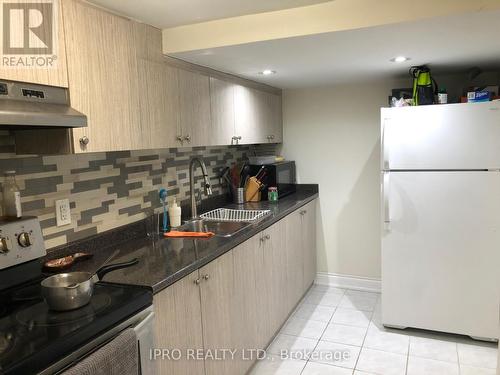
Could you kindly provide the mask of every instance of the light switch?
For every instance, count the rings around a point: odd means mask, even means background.
[[[56,223],[57,227],[66,225],[71,224],[71,219],[70,204],[69,199],[63,199],[61,200],[57,200],[55,201],[56,213]]]

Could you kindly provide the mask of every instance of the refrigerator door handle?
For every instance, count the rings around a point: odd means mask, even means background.
[[[390,229],[390,225],[391,221],[390,216],[389,192],[390,184],[390,172],[385,171],[383,175],[383,198],[384,220],[384,225],[385,229],[389,231]]]
[[[391,169],[390,168],[389,155],[389,148],[385,145],[387,128],[390,122],[390,119],[386,118],[384,120],[382,131],[381,139],[382,159],[382,169],[387,170]]]

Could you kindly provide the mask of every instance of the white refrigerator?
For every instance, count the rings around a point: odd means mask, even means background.
[[[382,305],[382,323],[387,326],[401,328],[411,327],[467,335],[478,339],[497,340],[499,331],[500,270],[500,102],[457,104],[381,109],[381,137]]]

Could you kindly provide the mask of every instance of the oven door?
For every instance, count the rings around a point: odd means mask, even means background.
[[[154,317],[154,312],[151,311],[146,317],[135,326],[133,328],[137,336],[138,341],[139,353],[139,362],[140,374],[147,375],[156,373],[154,361],[151,360],[150,353],[154,346],[154,327],[153,323]]]
[[[155,374],[154,362],[150,360],[149,352],[154,346],[154,331],[153,324],[154,316],[153,307],[150,306],[116,326],[110,329],[69,355],[39,373],[41,375],[63,374],[65,371],[102,346],[111,341],[123,331],[128,328],[133,328],[137,336],[139,351],[139,360],[140,374],[146,375]]]

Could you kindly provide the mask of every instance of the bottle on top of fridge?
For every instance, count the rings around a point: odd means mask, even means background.
[[[4,181],[2,185],[3,203],[3,215],[9,217],[13,217],[18,218],[22,216],[21,206],[20,191],[15,179],[16,171],[6,171]]]

